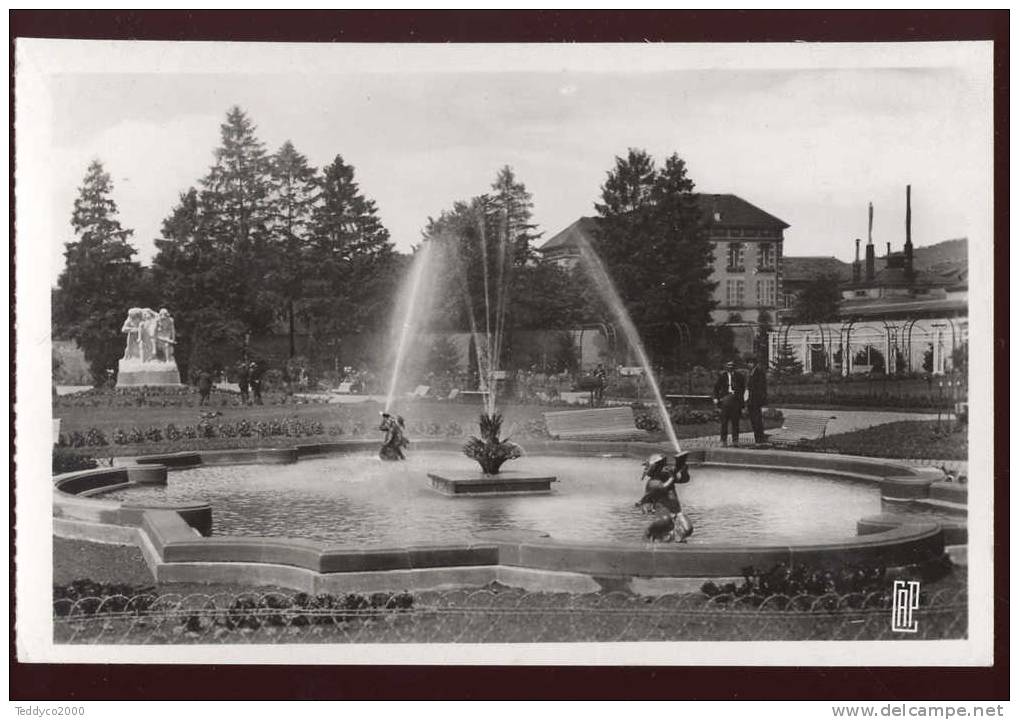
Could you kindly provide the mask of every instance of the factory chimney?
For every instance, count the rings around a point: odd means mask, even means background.
[[[906,193],[906,238],[904,250],[905,262],[905,272],[907,279],[911,282],[914,278],[913,255],[913,245],[911,239],[911,186],[907,184]]]
[[[855,258],[852,269],[852,278],[854,284],[858,284],[861,279],[861,270],[860,249],[861,239],[857,238],[855,241]]]
[[[875,273],[875,259],[874,248],[872,240],[873,216],[873,206],[870,202],[868,205],[868,242],[866,247],[865,272],[865,278],[868,283],[873,282]]]

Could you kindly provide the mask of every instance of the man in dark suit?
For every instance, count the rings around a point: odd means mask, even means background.
[[[767,402],[767,383],[766,372],[761,366],[759,360],[756,356],[749,357],[750,371],[747,383],[747,409],[750,422],[753,429],[756,443],[763,443],[766,439],[762,415],[762,408]]]
[[[733,445],[737,445],[739,438],[739,423],[746,385],[743,375],[736,370],[734,362],[730,361],[725,364],[724,369],[717,378],[714,389],[714,398],[720,412],[720,438],[723,445],[727,445],[727,432],[730,425]]]

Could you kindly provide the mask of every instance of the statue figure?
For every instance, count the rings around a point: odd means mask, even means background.
[[[120,331],[127,334],[127,340],[123,360],[142,360],[141,340],[142,334],[143,308],[130,308],[128,312],[128,316]]]
[[[651,542],[684,542],[693,532],[693,525],[682,511],[675,485],[690,482],[690,475],[686,464],[689,452],[681,452],[675,456],[675,466],[669,467],[665,456],[658,453],[652,454],[644,464],[644,470],[641,480],[646,479],[644,495],[634,504],[645,513],[653,515],[654,519],[646,529],[645,538]]]
[[[399,416],[394,417],[388,413],[383,412],[379,429],[385,433],[383,443],[379,453],[381,459],[387,461],[404,460],[403,448],[410,445],[404,434],[404,419]]]
[[[174,320],[166,308],[161,308],[155,326],[156,355],[164,362],[174,362],[174,350],[176,342],[175,327]]]
[[[173,319],[164,307],[158,314],[150,308],[131,307],[129,311],[120,331],[126,335],[126,344],[123,357],[119,362],[116,378],[116,387],[149,386],[180,386],[180,375],[174,360],[174,347],[177,342]]]
[[[158,318],[156,312],[149,308],[143,308],[139,331],[140,333],[139,346],[141,357],[143,363],[153,362],[156,358],[156,325]]]

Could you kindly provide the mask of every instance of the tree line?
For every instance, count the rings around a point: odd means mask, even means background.
[[[183,193],[164,219],[151,266],[142,268],[129,241],[132,231],[121,226],[110,177],[98,159],[88,167],[70,218],[76,238],[65,247],[66,264],[53,295],[55,332],[78,341],[97,381],[116,366],[124,345],[120,329],[129,306],[168,307],[175,318],[178,338],[177,358],[185,377],[191,369],[225,367],[236,361],[247,337],[284,328],[292,357],[298,333],[324,338],[381,330],[389,325],[396,288],[413,258],[396,252],[375,204],[358,186],[354,168],[339,155],[319,170],[288,141],[270,154],[248,115],[236,106],[227,113],[209,172]],[[443,261],[434,265],[438,295],[430,315],[432,331],[498,330],[505,340],[499,360],[526,364],[509,342],[514,330],[570,328],[610,320],[604,301],[587,281],[583,267],[565,268],[539,261],[535,247],[541,236],[532,218],[533,198],[509,166],[501,168],[486,192],[456,203],[426,223],[421,238],[439,249]],[[609,171],[596,207],[600,221],[595,246],[652,354],[669,365],[677,322],[701,334],[712,309],[710,273],[711,249],[692,194],[694,186],[681,159],[674,154],[659,168],[646,152],[633,149]]]

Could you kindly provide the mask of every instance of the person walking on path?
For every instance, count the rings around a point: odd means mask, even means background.
[[[744,376],[736,370],[734,362],[730,361],[725,364],[724,371],[719,374],[714,387],[714,395],[715,403],[720,412],[720,439],[723,445],[727,444],[728,429],[731,425],[732,445],[738,445],[739,437],[739,423],[746,386]]]
[[[764,443],[766,439],[762,414],[762,408],[767,402],[767,380],[765,372],[756,356],[751,356],[749,360],[750,366],[750,372],[748,377],[746,394],[747,412],[754,434],[756,444]]]

